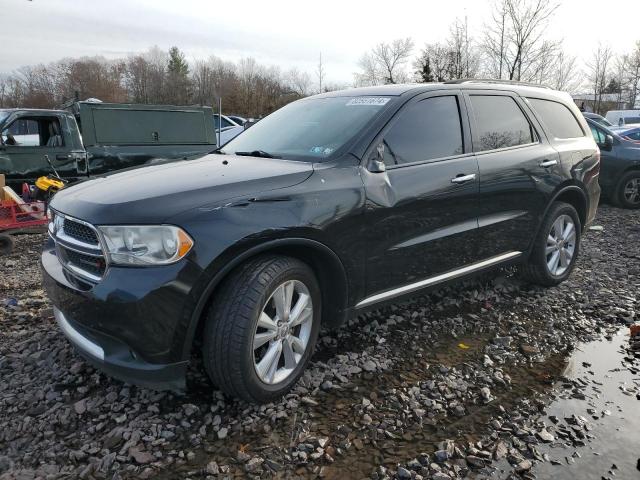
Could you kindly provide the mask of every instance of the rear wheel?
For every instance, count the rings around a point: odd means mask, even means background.
[[[631,171],[624,175],[620,181],[618,187],[616,194],[616,202],[621,206],[625,208],[634,209],[640,208],[640,171]]]
[[[249,262],[236,271],[225,283],[210,309],[205,327],[203,353],[205,366],[212,379],[224,392],[251,402],[263,403],[272,401],[286,394],[293,386],[304,370],[312,353],[318,335],[320,320],[320,290],[312,270],[305,264],[297,259],[281,256],[264,256]]]
[[[580,247],[581,224],[578,214],[572,205],[562,202],[555,202],[550,208],[536,237],[529,260],[522,268],[523,277],[530,282],[545,286],[554,286],[564,281],[570,274],[575,266]]]

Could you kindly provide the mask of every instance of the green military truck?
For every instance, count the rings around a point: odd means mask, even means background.
[[[103,174],[112,171],[170,160],[194,158],[214,150],[216,146],[216,137],[212,120],[213,110],[208,107],[192,107],[116,104],[86,101],[74,103],[64,110],[19,109],[0,109],[0,173],[5,175],[7,184],[17,190],[24,183],[33,184],[38,177],[52,173],[45,154],[62,178],[70,182],[90,176]]]

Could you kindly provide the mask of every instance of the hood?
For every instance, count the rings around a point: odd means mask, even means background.
[[[213,154],[194,160],[187,160],[129,170],[91,179],[62,190],[55,195],[51,203],[52,208],[68,215],[96,224],[148,224],[161,223],[167,219],[182,212],[205,205],[213,205],[232,198],[288,187],[306,180],[313,171],[312,163],[287,160]]]

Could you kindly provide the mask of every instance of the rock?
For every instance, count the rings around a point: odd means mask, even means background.
[[[450,455],[448,451],[444,450],[439,450],[434,453],[435,460],[439,463],[443,463],[447,461],[449,459]]]
[[[240,462],[242,463],[246,462],[251,458],[250,455],[249,455],[243,451],[239,450],[236,455],[236,459]]]
[[[397,478],[403,480],[408,480],[412,478],[411,472],[405,468],[403,467],[398,467],[397,474]]]
[[[4,455],[0,455],[0,475],[5,472],[11,470],[13,466],[13,462],[8,457]]]
[[[546,443],[554,442],[555,438],[555,437],[545,429],[542,430],[536,433],[536,436],[542,441]]]
[[[365,371],[370,372],[374,372],[377,368],[377,367],[376,363],[371,360],[366,360],[368,361],[365,361],[362,367]]]
[[[207,465],[205,469],[206,474],[211,475],[217,475],[221,472],[220,471],[219,467],[217,463],[218,462],[212,461],[207,464]]]
[[[503,458],[507,455],[508,451],[508,448],[506,443],[502,441],[501,441],[496,444],[496,445],[493,456],[495,460],[499,460]]]
[[[473,455],[468,455],[466,458],[467,463],[472,467],[477,469],[482,468],[485,466],[485,462],[483,459]]]
[[[226,438],[228,434],[228,429],[225,427],[221,428],[220,428],[217,433],[218,439],[220,439],[221,440]]]
[[[249,460],[245,465],[245,469],[248,473],[252,473],[255,472],[260,469],[264,461],[264,459],[259,457],[254,457]]]
[[[129,455],[133,457],[137,463],[142,464],[146,464],[150,463],[156,459],[150,452],[142,451],[135,447],[129,448]]]
[[[433,474],[430,477],[431,480],[451,480],[451,477],[447,474],[443,472],[437,472]]]
[[[532,468],[532,464],[530,460],[525,459],[521,461],[515,466],[515,471],[518,473],[523,473],[528,471]]]
[[[538,347],[530,345],[524,344],[520,346],[521,352],[528,356],[532,356],[537,354],[541,352],[540,351]]]
[[[318,404],[318,402],[312,398],[310,397],[306,397],[306,396],[301,398],[301,402],[304,404],[312,406],[317,406]]]
[[[85,398],[74,403],[74,408],[75,412],[79,415],[81,415],[85,413],[87,409],[87,403]]]

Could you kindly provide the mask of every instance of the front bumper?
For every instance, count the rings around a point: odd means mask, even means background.
[[[122,381],[158,390],[166,390],[183,391],[185,387],[185,377],[187,362],[181,362],[173,364],[151,364],[138,358],[126,345],[106,337],[100,338],[94,333],[83,331],[82,327],[71,320],[67,319],[61,311],[54,307],[54,316],[60,328],[70,342],[81,356],[96,368]]]
[[[44,287],[54,306],[54,313],[58,325],[80,354],[95,367],[121,380],[154,389],[185,390],[185,376],[190,350],[187,339],[191,326],[191,317],[196,301],[193,287],[201,273],[199,267],[185,260],[169,266],[148,268],[109,268],[100,282],[94,285],[78,282],[63,266],[56,255],[53,241],[49,239],[42,253],[41,260]]]

